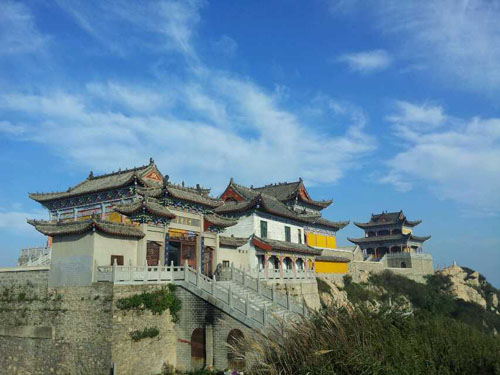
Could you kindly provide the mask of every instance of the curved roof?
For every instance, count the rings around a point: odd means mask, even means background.
[[[219,245],[222,246],[228,247],[232,247],[236,248],[242,246],[248,242],[249,238],[229,236],[223,236],[219,235]]]
[[[237,224],[238,220],[230,218],[228,218],[215,214],[208,214],[204,216],[204,220],[209,222],[215,226],[223,227],[224,228],[232,226]]]
[[[413,227],[421,223],[421,220],[413,221],[408,220],[404,214],[402,210],[398,212],[383,212],[380,214],[372,214],[370,221],[365,223],[358,222],[354,222],[355,225],[363,229],[381,226],[395,224],[401,224],[406,226]]]
[[[279,251],[283,251],[300,253],[312,255],[320,255],[323,251],[311,247],[305,244],[294,243],[285,241],[274,240],[266,238],[261,238],[257,236],[254,236],[252,241],[253,245],[263,250],[268,251],[273,251],[271,250]]]
[[[427,236],[419,237],[421,236],[416,236],[410,233],[406,234],[397,234],[391,235],[377,236],[357,238],[348,238],[349,241],[356,244],[371,243],[390,241],[411,240],[418,242],[424,242],[431,238],[431,236]]]
[[[292,210],[287,206],[276,198],[262,193],[260,193],[250,200],[238,202],[226,202],[221,206],[216,208],[214,212],[221,214],[229,214],[243,212],[254,208],[258,208],[275,215],[287,218],[312,225],[320,225],[338,230],[348,225],[349,221],[336,222],[325,219],[319,216],[314,216],[302,215]]]
[[[151,199],[138,199],[133,202],[117,205],[114,206],[114,210],[118,212],[127,216],[135,214],[141,212],[147,212],[154,216],[157,216],[172,219],[176,217],[168,208],[162,205],[158,202]]]
[[[28,220],[28,223],[34,226],[36,230],[43,234],[54,237],[75,234],[81,234],[86,232],[95,230],[107,234],[125,237],[139,238],[143,238],[145,235],[138,227],[130,224],[116,223],[94,219],[90,219],[86,220],[82,220],[65,222]]]
[[[152,159],[149,164],[140,167],[136,167],[98,176],[94,176],[91,171],[89,177],[80,183],[64,192],[40,193],[29,193],[30,198],[41,203],[59,199],[71,197],[108,190],[114,189],[130,185],[136,179],[141,182],[144,186],[151,187],[163,185],[163,178],[161,174],[158,170]]]
[[[262,193],[273,197],[282,202],[286,202],[297,198],[297,199],[321,209],[328,207],[334,201],[332,200],[316,201],[311,198],[301,179],[297,181],[288,183],[279,183],[266,185],[262,187],[251,187],[249,188],[235,183],[232,178],[227,188],[231,187],[245,199],[252,199],[260,193]]]

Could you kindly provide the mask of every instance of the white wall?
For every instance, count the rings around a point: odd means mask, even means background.
[[[230,237],[230,236],[234,235],[234,237],[242,237],[247,238],[255,233],[255,214],[251,214],[247,216],[243,216],[238,219],[238,223],[235,225],[225,229],[221,235]]]
[[[51,269],[49,275],[49,287],[62,286],[76,286],[91,285],[93,277],[93,265],[94,235],[91,231],[80,235],[57,236],[53,238],[53,242],[51,260]]]
[[[260,217],[257,213],[254,222],[254,232],[257,236],[261,237],[260,228],[260,224],[261,220],[267,221],[267,238],[275,240],[285,241],[285,226],[290,226],[291,240],[290,242],[295,243],[299,243],[298,234],[298,229],[302,230],[301,231],[301,235],[302,243],[304,243],[303,239],[304,231],[302,226],[295,225],[289,223],[285,220],[270,219],[266,217]]]
[[[124,256],[124,266],[133,265],[137,265],[137,260],[138,240],[134,238],[123,238],[115,236],[111,236],[103,233],[95,232],[94,258],[98,266],[107,266],[111,265],[110,258],[111,260],[111,255],[120,255]]]

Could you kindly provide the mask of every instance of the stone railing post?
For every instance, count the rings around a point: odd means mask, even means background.
[[[246,286],[246,272],[244,269],[242,272],[242,280],[243,286]]]
[[[188,261],[186,258],[184,266],[184,280],[187,281],[188,281]]]
[[[197,270],[196,268],[196,286],[199,286],[200,282],[200,277],[201,269],[199,266]]]
[[[267,306],[264,302],[263,309],[263,325],[266,325],[267,319]]]
[[[271,290],[271,296],[273,303],[275,300],[275,284],[273,284]]]
[[[116,279],[117,265],[117,259],[115,258],[113,263],[112,272],[112,282],[114,283]]]
[[[159,259],[158,264],[158,281],[162,280],[161,279],[161,264]]]
[[[215,295],[215,289],[216,279],[214,274],[212,277],[211,287],[211,291],[212,295],[216,296]]]
[[[249,314],[249,299],[248,294],[246,294],[245,303],[245,315],[248,316]]]
[[[256,284],[257,294],[260,295],[260,281],[259,274],[256,280]]]
[[[290,293],[287,289],[286,293],[287,301],[287,309],[290,310]]]
[[[231,279],[233,282],[235,278],[234,271],[234,264],[235,263],[231,262]]]
[[[144,282],[147,282],[148,280],[148,265],[146,260],[146,264],[144,270],[144,279],[143,277]]]
[[[228,302],[230,307],[234,306],[233,305],[232,294],[232,290],[231,285],[229,285],[228,290]]]
[[[174,282],[175,277],[174,276],[174,263],[175,262],[171,261],[170,266],[170,276],[171,276],[170,278],[171,282]]]

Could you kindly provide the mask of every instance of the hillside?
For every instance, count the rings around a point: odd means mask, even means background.
[[[289,324],[283,331],[267,337],[254,337],[252,342],[245,342],[247,363],[252,363],[250,374],[257,374],[423,374],[500,374],[500,317],[498,301],[499,291],[490,285],[482,275],[464,267],[453,266],[428,277],[424,284],[388,272],[371,276],[366,283],[353,283],[350,277],[345,277],[344,282],[335,284],[327,280],[319,280],[318,285],[323,309],[300,322]]]

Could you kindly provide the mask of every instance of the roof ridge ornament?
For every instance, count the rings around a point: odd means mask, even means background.
[[[91,180],[95,177],[94,176],[93,171],[90,171],[89,174],[88,179]]]

